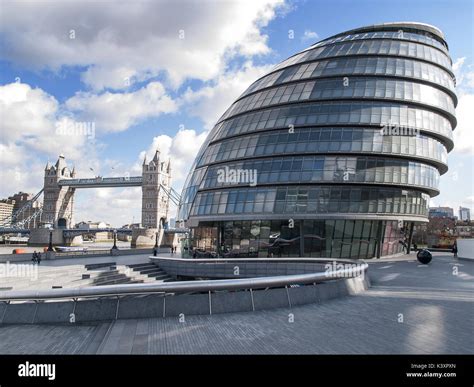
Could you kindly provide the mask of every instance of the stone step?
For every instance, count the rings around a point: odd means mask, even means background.
[[[104,268],[111,267],[111,266],[115,266],[118,264],[115,262],[106,262],[102,263],[98,263],[90,264],[85,265],[86,270],[92,270]]]
[[[139,263],[137,264],[132,264],[126,265],[129,267],[135,270],[145,269],[154,267],[158,267],[152,263]]]
[[[126,277],[124,278],[112,280],[103,281],[96,283],[93,284],[93,286],[100,286],[118,284],[124,284],[139,283],[143,283],[143,281],[141,280],[133,280],[128,277]]]
[[[101,275],[98,275],[91,278],[92,280],[97,281],[98,281],[102,279],[107,279],[122,278],[124,277],[129,278],[126,274],[118,272],[113,272],[115,273],[101,273]]]
[[[149,276],[147,277],[153,278],[157,280],[166,279],[171,279],[171,278],[168,274],[164,273],[151,273],[146,275]]]
[[[163,270],[157,267],[152,267],[154,268],[148,268],[141,270],[136,270],[134,271],[138,271],[142,274],[155,273],[155,272],[166,273]]]

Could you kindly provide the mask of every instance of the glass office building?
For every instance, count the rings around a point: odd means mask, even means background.
[[[453,148],[452,131],[456,127],[455,108],[456,104],[455,81],[447,44],[441,31],[431,25],[405,22],[369,26],[344,32],[321,41],[285,60],[250,86],[228,109],[213,128],[198,154],[185,184],[178,216],[191,230],[190,243],[198,256],[266,257],[295,256],[349,258],[368,258],[398,253],[409,245],[414,223],[427,221],[430,197],[437,196],[440,175],[447,172],[447,153]]]

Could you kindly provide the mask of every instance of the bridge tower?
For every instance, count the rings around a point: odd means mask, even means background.
[[[160,159],[160,153],[158,149],[152,159],[148,164],[145,156],[142,167],[142,227],[162,230],[168,221],[169,209],[169,198],[165,191],[161,188],[161,184],[168,189],[171,185],[171,169],[170,160],[163,162]]]
[[[73,202],[75,189],[65,186],[58,185],[59,180],[75,178],[75,170],[70,170],[67,165],[64,156],[60,155],[55,165],[50,165],[48,162],[45,168],[44,181],[43,204],[43,213],[42,222],[52,224],[54,228],[71,228],[73,225]]]

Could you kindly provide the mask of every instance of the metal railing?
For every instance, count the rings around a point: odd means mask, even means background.
[[[266,277],[238,279],[211,280],[195,281],[183,281],[162,283],[107,285],[98,287],[86,287],[74,289],[60,289],[13,291],[0,291],[0,302],[23,301],[38,301],[68,299],[75,300],[85,298],[117,297],[129,295],[162,294],[196,293],[229,290],[247,290],[286,287],[293,285],[301,285],[314,284],[341,278],[354,278],[365,274],[368,268],[368,263],[357,264],[357,270],[352,267],[339,270],[314,273]],[[338,259],[334,261],[343,263]]]
[[[157,260],[176,261],[181,262],[204,263],[235,263],[240,261],[243,262],[267,262],[290,263],[336,263],[356,265],[361,263],[365,265],[365,261],[361,259],[357,260],[334,258],[335,259],[327,258],[311,258],[307,257],[287,258],[281,258],[277,257],[269,258],[228,258],[219,257],[213,258],[191,258],[150,256],[150,261]]]
[[[56,251],[55,253],[55,258],[62,257],[77,256],[81,257],[89,255],[110,255],[110,248],[106,249],[88,250],[68,251]]]

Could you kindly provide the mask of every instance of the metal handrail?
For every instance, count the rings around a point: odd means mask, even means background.
[[[357,269],[352,268],[348,268],[340,270],[315,273],[279,276],[238,279],[213,280],[195,281],[183,281],[164,283],[107,285],[98,287],[87,287],[75,289],[54,289],[31,291],[6,291],[0,292],[0,302],[21,301],[29,301],[89,298],[161,293],[175,293],[208,292],[223,290],[234,290],[257,289],[288,286],[298,284],[311,284],[323,282],[340,278],[352,278],[364,274],[368,268],[368,264],[364,263],[359,265]]]

